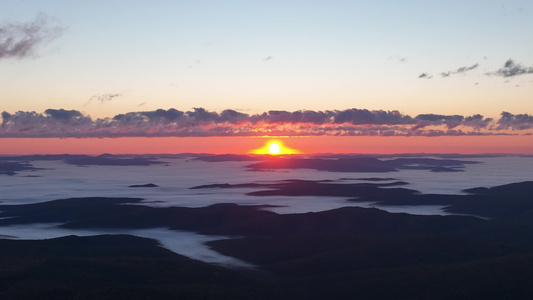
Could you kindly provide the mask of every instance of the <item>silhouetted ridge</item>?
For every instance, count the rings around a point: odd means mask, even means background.
[[[266,159],[267,158],[263,156],[259,156],[231,154],[223,154],[219,155],[210,155],[200,156],[195,159],[197,160],[209,162],[214,162],[235,161],[261,161]]]
[[[158,185],[151,183],[147,183],[149,184],[132,185],[131,185],[127,187],[134,188],[150,188],[159,187]]]
[[[283,158],[273,159],[247,166],[252,169],[302,169],[300,168],[309,169],[314,169],[322,171],[341,172],[393,172],[398,171],[386,163],[375,158],[367,157],[361,157],[357,158],[320,159],[288,158]]]
[[[39,169],[35,168],[32,164],[26,162],[6,161],[0,161],[0,175],[7,175],[11,176],[17,174],[17,172],[24,171],[34,171]]]
[[[274,158],[261,162],[249,165],[248,167],[254,170],[277,169],[313,169],[322,171],[339,172],[395,172],[399,169],[406,169],[429,170],[434,172],[445,171],[459,171],[466,164],[474,164],[479,162],[444,159],[420,158],[404,158],[388,160],[382,160],[371,157],[350,157],[338,156],[330,158],[302,158],[284,157]]]

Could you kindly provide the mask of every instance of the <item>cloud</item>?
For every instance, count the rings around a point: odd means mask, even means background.
[[[272,56],[268,56],[264,58],[263,61],[268,61],[273,59],[273,57]]]
[[[413,128],[413,130],[430,126],[443,126],[450,130],[460,126],[467,127],[477,130],[488,128],[493,120],[492,118],[486,118],[479,114],[474,115],[465,117],[460,115],[451,115],[429,114],[420,114],[415,117],[416,124]]]
[[[436,122],[434,121],[443,122],[451,121],[458,122],[462,121],[465,117],[458,115],[449,115],[429,114],[421,114],[417,116],[416,115],[416,119],[425,121],[429,121]]]
[[[422,74],[418,75],[418,78],[425,79],[431,79],[433,76],[431,74],[425,73],[420,73]]]
[[[250,121],[254,124],[260,123],[273,124],[293,124],[301,122],[308,123],[318,124],[322,124],[329,121],[329,120],[333,115],[327,112],[301,111],[289,112],[283,111],[272,110],[259,115],[255,115],[250,117]]]
[[[381,110],[377,111],[371,111],[364,109],[349,109],[336,113],[333,119],[333,122],[338,124],[340,123],[363,124],[386,124],[390,125],[395,124],[411,124],[415,122],[411,117],[406,115],[402,115],[399,111],[385,111]]]
[[[448,77],[455,74],[464,74],[469,71],[476,69],[479,65],[477,63],[471,66],[466,66],[460,67],[453,71],[442,72],[439,74],[443,77]]]
[[[102,103],[113,101],[115,98],[124,96],[123,95],[123,93],[106,93],[108,94],[96,95],[92,96],[84,106],[86,106],[93,102],[93,101],[100,102],[100,104],[104,104]]]
[[[415,127],[416,129],[425,127],[431,125],[444,125],[451,129],[460,125],[464,119],[464,117],[459,115],[451,115],[429,114],[420,114],[415,117],[416,120],[418,120],[417,126]]]
[[[46,115],[51,117],[52,119],[64,122],[69,122],[73,120],[83,119],[84,117],[80,112],[75,110],[53,109],[48,109],[43,113]]]
[[[485,73],[486,75],[491,76],[512,77],[520,75],[529,74],[533,74],[533,67],[527,67],[520,64],[515,63],[513,59],[509,59],[505,62],[503,67],[493,72]]]
[[[520,131],[519,134],[528,134],[527,130],[533,129],[533,116],[525,114],[514,115],[505,111],[497,121],[478,114],[470,116],[431,114],[421,114],[414,117],[395,111],[357,109],[314,111],[310,110],[288,111],[275,110],[252,115],[228,109],[221,112],[209,111],[203,108],[195,108],[189,111],[182,111],[173,108],[148,111],[129,112],[108,118],[99,118],[94,120],[89,116],[77,110],[49,109],[42,113],[20,111],[15,113],[3,112],[0,130],[0,137],[126,137],[137,136],[141,137],[156,136],[262,136],[266,135],[303,136],[329,135],[340,136],[419,136],[516,134],[511,131]]]
[[[498,123],[499,129],[525,130],[529,129],[533,129],[533,115],[523,114],[514,114],[507,112],[502,112],[500,118],[497,123]]]
[[[34,56],[39,45],[56,38],[63,33],[64,28],[50,25],[49,17],[41,13],[34,21],[26,23],[11,23],[0,25],[0,59],[9,58],[16,58],[21,59]]]
[[[225,122],[233,124],[237,124],[239,123],[246,122],[248,118],[248,115],[243,113],[237,112],[238,111],[228,109],[223,111],[220,114],[219,118],[219,122]]]
[[[397,54],[396,56],[392,57],[394,56],[390,56],[387,60],[389,61],[393,59],[394,58],[399,62],[404,63],[402,62],[406,62],[408,61],[407,57],[399,57]]]
[[[92,126],[93,122],[91,118],[75,110],[53,109],[47,109],[44,113],[28,112],[19,111],[13,114],[5,112],[1,113],[2,119],[2,123],[0,127],[0,137],[8,136],[19,137],[50,137],[77,136],[81,137],[85,136],[85,128]]]
[[[460,74],[476,69],[476,68],[480,65],[476,63],[476,64],[473,65],[468,67],[468,66],[461,67],[456,70],[455,73]]]

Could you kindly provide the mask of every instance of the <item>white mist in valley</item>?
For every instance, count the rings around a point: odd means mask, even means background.
[[[168,206],[201,207],[218,203],[233,203],[249,205],[274,205],[288,207],[291,213],[317,211],[347,206],[361,206],[341,197],[308,197],[250,196],[245,193],[265,189],[264,187],[254,188],[233,188],[227,189],[217,188],[192,190],[191,187],[202,185],[227,183],[232,184],[273,182],[296,179],[305,180],[330,180],[337,181],[342,178],[394,178],[383,182],[404,181],[409,184],[404,187],[428,194],[461,194],[464,189],[476,187],[489,187],[533,179],[533,157],[494,157],[470,159],[483,163],[465,165],[464,172],[430,172],[426,170],[402,170],[388,173],[330,172],[304,169],[262,171],[253,171],[245,167],[251,162],[208,162],[184,159],[164,159],[165,164],[145,166],[80,166],[70,165],[60,161],[33,161],[32,164],[41,170],[21,172],[13,176],[2,176],[0,183],[0,200],[2,204],[23,204],[77,197],[129,197],[144,198],[143,204],[162,207]],[[131,188],[130,185],[140,185],[148,183],[157,184],[157,188]],[[342,182],[363,182],[355,180]],[[407,213],[410,208],[405,207]]]
[[[533,157],[497,157],[467,158],[482,163],[476,164],[465,164],[464,172],[431,172],[427,170],[403,170],[386,173],[330,172],[305,169],[255,171],[245,167],[254,162],[206,162],[193,159],[173,158],[160,159],[165,163],[146,166],[77,166],[58,161],[37,160],[30,162],[39,170],[19,172],[12,176],[0,175],[0,205],[26,204],[78,197],[131,197],[145,199],[138,204],[159,207],[203,207],[218,203],[234,203],[242,205],[270,205],[266,209],[279,213],[301,213],[323,211],[348,206],[375,207],[391,212],[402,212],[414,214],[431,214],[444,215],[442,206],[429,205],[419,206],[377,206],[372,203],[361,203],[351,202],[344,197],[294,196],[253,196],[246,193],[267,189],[263,187],[190,189],[196,186],[214,184],[274,183],[283,180],[330,180],[345,183],[359,183],[358,178],[390,178],[379,183],[402,181],[409,183],[403,187],[429,194],[460,194],[464,189],[478,187],[489,187],[523,181],[533,180]],[[0,236],[26,239],[49,238],[72,234],[81,235],[126,233],[156,239],[166,248],[189,257],[209,262],[240,267],[249,266],[244,262],[219,254],[205,246],[204,242],[227,237],[201,235],[164,229],[120,230],[69,230],[60,228],[52,224],[36,224],[32,225],[0,227]],[[158,187],[129,187],[133,185],[142,185],[152,183]]]
[[[62,224],[50,223],[39,224],[21,225],[14,225],[1,227],[1,231],[0,238],[22,239],[29,240],[51,239],[70,235],[83,236],[122,234],[127,234],[154,239],[158,240],[161,246],[166,248],[174,252],[188,257],[206,262],[230,267],[251,268],[254,266],[238,259],[223,255],[205,246],[204,242],[230,238],[226,236],[215,236],[203,235],[191,232],[161,228],[137,229],[70,229],[58,227]]]

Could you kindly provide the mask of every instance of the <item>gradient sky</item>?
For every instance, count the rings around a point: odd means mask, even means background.
[[[512,127],[493,124],[493,128],[512,130],[514,134],[530,134],[533,123],[533,2],[529,1],[286,1],[103,1],[45,0],[11,1],[0,0],[0,110],[12,115],[18,112],[34,112],[42,118],[47,109],[75,111],[92,120],[111,118],[119,114],[174,109],[185,113],[199,107],[216,114],[229,109],[251,116],[274,110],[293,112],[299,110],[319,112],[349,110],[396,111],[403,116],[438,115],[482,116],[481,121],[500,120],[502,112],[509,112],[521,125]],[[4,114],[4,124],[12,127],[6,137],[17,137],[17,133],[26,130],[21,116],[8,125]],[[442,117],[439,124],[454,129]],[[368,131],[358,128],[356,134],[368,135]],[[419,127],[418,122],[407,130]],[[365,122],[351,122],[361,126]]]

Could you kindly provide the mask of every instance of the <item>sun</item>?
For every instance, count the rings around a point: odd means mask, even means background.
[[[272,143],[271,143],[268,149],[269,153],[272,154],[279,154],[281,149],[279,145],[275,142],[274,142]]]
[[[300,151],[286,147],[280,140],[270,140],[262,147],[251,151],[248,153],[257,154],[278,155],[294,154],[298,154],[302,152]]]

